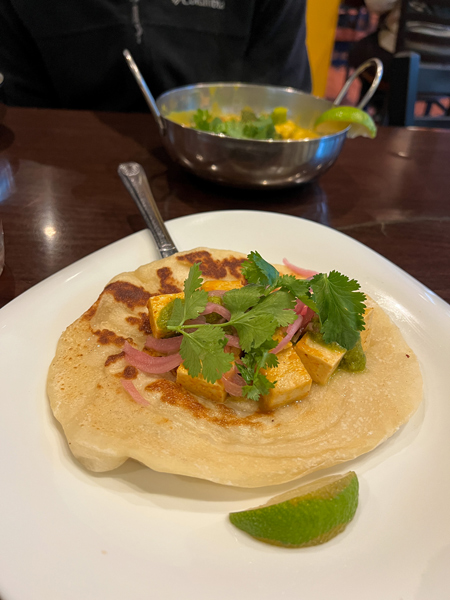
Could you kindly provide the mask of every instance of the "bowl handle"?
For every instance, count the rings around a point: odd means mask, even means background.
[[[138,68],[132,56],[129,51],[126,49],[122,51],[130,70],[134,77],[147,103],[159,129],[161,135],[165,136],[165,126],[156,102]]]
[[[350,86],[359,75],[368,68],[372,66],[376,66],[376,73],[371,86],[363,98],[358,105],[358,109],[363,109],[375,92],[381,80],[383,73],[383,64],[381,60],[377,58],[371,58],[360,65],[347,80],[339,93],[333,103],[335,106],[339,105],[346,94]]]

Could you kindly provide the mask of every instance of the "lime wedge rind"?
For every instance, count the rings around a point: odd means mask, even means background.
[[[311,485],[297,488],[295,497],[273,504],[274,499],[263,506],[245,511],[236,512],[229,515],[230,521],[237,527],[258,540],[269,544],[291,548],[306,547],[325,543],[343,531],[355,515],[358,504],[359,483],[355,472],[350,472],[344,475],[330,478],[323,478],[323,486],[319,481],[317,486],[311,490]],[[293,496],[293,491],[288,494]]]
[[[377,128],[373,120],[369,114],[362,110],[351,106],[339,106],[331,108],[320,115],[313,126],[318,133],[326,135],[340,131],[350,126],[347,136],[351,138],[360,136],[372,138],[376,138]]]

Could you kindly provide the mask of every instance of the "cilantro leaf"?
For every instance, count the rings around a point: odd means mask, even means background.
[[[201,344],[196,343],[195,338],[193,340],[194,333],[190,334],[184,333],[180,348],[180,354],[183,359],[183,363],[188,372],[191,377],[196,377],[200,374],[202,367],[201,359],[200,358]]]
[[[203,131],[210,131],[210,127],[211,115],[208,110],[198,109],[193,116],[194,128]]]
[[[268,394],[271,388],[275,388],[275,384],[271,382],[264,376],[258,373],[251,385],[243,386],[242,390],[243,396],[248,398],[254,401],[259,401],[260,397]]]
[[[194,129],[209,132],[219,133],[236,138],[259,139],[280,139],[281,136],[277,133],[272,117],[266,115],[256,116],[252,110],[248,109],[243,109],[240,118],[233,118],[225,120],[219,117],[212,118],[212,114],[207,110],[201,109],[197,109],[192,118]]]
[[[243,386],[243,394],[250,399],[258,401],[260,397],[268,394],[270,390],[275,387],[276,381],[274,382],[270,381],[262,372],[256,369],[254,378],[252,384],[247,386]]]
[[[247,260],[242,263],[242,273],[247,281],[250,283],[259,284],[266,286],[274,284],[277,280],[279,276],[278,271],[273,266],[263,259],[259,253],[254,251],[248,255]]]
[[[247,384],[243,389],[244,396],[254,401],[258,401],[261,395],[266,395],[274,386],[276,382],[271,382],[261,370],[267,368],[278,366],[278,359],[276,355],[270,352],[277,344],[273,339],[268,340],[255,350],[245,355],[242,359],[242,364],[238,364],[237,368]]]
[[[224,122],[224,134],[230,137],[241,139],[244,138],[243,130],[244,126],[242,122],[235,119],[231,119]]]
[[[259,139],[261,140],[266,139],[275,138],[276,134],[276,130],[273,122],[271,117],[265,117],[261,116],[261,117],[251,120],[246,121],[243,128],[243,136],[252,139]]]
[[[273,336],[277,327],[277,323],[270,314],[264,313],[257,314],[252,310],[242,316],[237,318],[232,324],[236,329],[239,337],[241,348],[246,352],[250,352],[251,349],[260,345],[269,338]]]
[[[270,294],[261,300],[259,304],[253,309],[256,315],[262,313],[269,313],[276,322],[278,326],[286,326],[294,322],[297,316],[292,309],[296,305],[293,297],[290,293],[280,290]]]
[[[216,117],[211,121],[210,126],[210,130],[215,133],[220,134],[225,134],[226,132],[226,128],[225,123],[218,117]]]
[[[364,329],[364,322],[363,315],[365,308],[364,302],[366,298],[362,292],[358,292],[360,285],[356,280],[352,280],[338,272],[333,270],[328,275],[321,273],[313,277],[310,283],[313,293],[313,299],[316,303],[321,324],[321,332],[326,343],[336,342],[345,349],[349,350],[354,347],[360,336],[359,332]]]
[[[173,306],[170,317],[167,323],[167,328],[172,330],[182,325],[185,321],[197,318],[204,310],[208,301],[208,293],[204,290],[199,289],[203,282],[199,263],[195,263],[191,268],[187,278],[184,283],[184,301],[177,297],[173,302]]]
[[[185,309],[185,320],[196,319],[205,309],[206,305],[208,301],[208,293],[204,290],[198,290],[189,297],[185,299],[184,305]]]
[[[184,283],[184,289],[185,299],[192,295],[195,291],[201,287],[203,280],[200,268],[200,263],[196,263],[190,268],[188,276]]]
[[[317,313],[317,307],[311,296],[310,289],[310,281],[306,279],[298,279],[292,275],[283,275],[278,278],[277,286],[283,289],[288,290],[297,298]]]
[[[234,355],[223,350],[228,340],[224,337],[223,331],[211,325],[206,325],[191,333],[184,333],[180,349],[180,353],[190,376],[195,377],[201,373],[206,380],[213,383],[219,379],[225,373],[231,369]]]
[[[258,347],[273,336],[278,326],[287,326],[295,320],[296,316],[293,310],[286,310],[292,308],[294,303],[291,295],[286,292],[279,291],[265,297],[255,306],[250,310],[242,314],[232,315],[229,323],[235,327],[238,333],[241,347],[245,352],[249,352],[253,348]]]
[[[246,312],[246,311],[254,306],[259,302],[261,295],[261,289],[255,285],[248,285],[241,288],[228,291],[223,296],[223,305],[234,315]]]
[[[167,328],[169,329],[172,327],[177,327],[183,324],[185,320],[185,313],[184,302],[179,298],[177,298],[171,302],[172,306],[169,318],[167,322]]]

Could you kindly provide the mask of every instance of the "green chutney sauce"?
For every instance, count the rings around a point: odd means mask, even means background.
[[[350,372],[360,372],[364,370],[366,366],[366,356],[362,347],[360,337],[353,348],[345,353],[340,363],[338,368]],[[342,351],[343,349],[340,345],[335,342],[329,343],[325,343],[321,332],[316,329],[309,332],[310,336],[314,341],[327,347],[329,350]]]
[[[351,372],[359,372],[364,370],[366,366],[366,356],[362,347],[360,338],[352,349],[346,352],[339,365],[339,368]]]

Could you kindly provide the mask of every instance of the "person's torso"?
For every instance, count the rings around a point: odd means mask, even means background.
[[[13,0],[16,10],[36,41],[62,106],[80,108],[94,107],[113,111],[118,105],[115,95],[121,94],[120,110],[145,110],[145,104],[127,67],[121,51],[129,49],[155,97],[171,88],[200,81],[242,81],[242,63],[249,41],[257,0],[78,0],[59,2],[55,0],[46,0],[45,5],[22,0]]]

